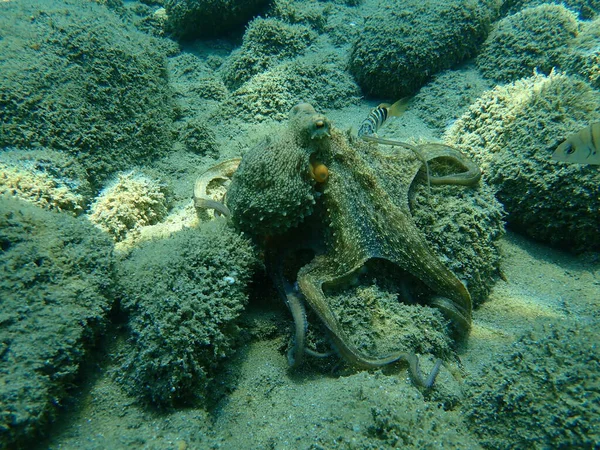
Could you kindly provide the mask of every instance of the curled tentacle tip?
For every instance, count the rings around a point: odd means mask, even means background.
[[[321,163],[310,163],[310,174],[313,179],[318,183],[322,183],[326,182],[329,176],[329,172],[327,166]]]

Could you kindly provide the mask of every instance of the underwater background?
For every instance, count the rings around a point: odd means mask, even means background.
[[[300,449],[508,449],[600,449],[600,2],[596,0],[543,1],[539,0],[143,0],[0,0],[0,448],[139,449],[253,448]],[[326,271],[359,260],[339,281]],[[364,123],[374,125],[371,143],[356,135]],[[477,171],[474,182],[455,182],[465,168]],[[402,356],[369,368],[365,362],[392,354]],[[322,271],[323,280],[314,291],[310,275]]]

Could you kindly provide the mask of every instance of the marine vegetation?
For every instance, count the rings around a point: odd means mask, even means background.
[[[116,178],[105,188],[91,205],[88,217],[91,222],[110,235],[118,242],[123,240],[132,232],[137,232],[141,227],[156,224],[166,217],[170,206],[170,190],[168,186],[141,173],[132,171],[127,173],[119,173]]]
[[[171,145],[175,112],[172,89],[168,82],[165,45],[128,25],[106,8],[93,2],[66,0],[42,3],[32,0],[2,2],[2,51],[0,55],[0,124],[0,147],[31,149],[42,147],[63,153],[85,169],[85,180],[97,191],[113,173],[130,169],[135,164],[140,165],[166,155]]]
[[[469,393],[465,413],[467,427],[478,437],[482,447],[488,449],[543,448],[597,449],[600,436],[598,421],[600,414],[600,394],[597,388],[600,360],[596,343],[598,338],[596,327],[578,317],[577,322],[569,320],[551,321],[544,323],[530,324],[529,329],[501,354],[483,366],[479,376],[467,380],[465,388]]]
[[[569,53],[572,44],[578,33],[579,25],[576,14],[565,6],[545,3],[534,7],[523,9],[498,21],[484,43],[481,51],[476,59],[476,63],[484,77],[500,83],[512,82],[523,77],[528,77],[535,69],[547,74],[554,68],[565,70],[569,68],[564,56]]]
[[[439,2],[434,0],[391,0],[385,3],[385,7],[376,8],[366,16],[360,34],[353,44],[349,59],[349,70],[365,94],[377,97],[400,97],[413,94],[435,74],[455,66],[475,55],[480,44],[484,41],[490,28],[491,21],[496,15],[496,2],[461,0]]]
[[[363,367],[378,367],[403,359],[409,362],[412,377],[420,386],[431,387],[441,362],[436,363],[428,379],[422,378],[416,354],[404,350],[375,356],[354,345],[332,303],[333,296],[354,283],[369,267],[390,265],[409,280],[406,284],[406,302],[417,299],[440,310],[450,321],[458,335],[465,335],[470,328],[472,303],[471,294],[463,282],[430,247],[424,234],[416,225],[410,210],[409,199],[414,182],[419,178],[425,162],[443,159],[451,172],[466,169],[464,173],[431,177],[440,184],[477,185],[481,172],[459,152],[443,144],[426,144],[414,146],[395,141],[383,142],[417,149],[424,161],[409,152],[385,152],[374,142],[366,142],[334,128],[328,119],[308,104],[299,104],[291,110],[288,129],[277,138],[269,139],[246,154],[232,178],[225,201],[235,226],[252,236],[265,246],[266,267],[290,310],[295,322],[295,340],[288,353],[289,364],[294,367],[300,365],[305,353],[322,357],[318,352],[306,348],[306,302],[326,326],[335,349],[352,365]],[[299,269],[295,280],[290,280],[285,265],[290,254],[301,248],[312,248],[315,257]]]

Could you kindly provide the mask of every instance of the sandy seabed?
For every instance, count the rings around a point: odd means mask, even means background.
[[[361,448],[366,445],[372,448],[418,447],[426,443],[432,448],[444,448],[444,442],[456,448],[480,448],[475,437],[464,425],[464,413],[460,405],[443,411],[435,393],[424,395],[412,386],[404,366],[373,371],[362,371],[340,375],[307,369],[300,373],[289,373],[284,352],[285,340],[281,335],[268,339],[253,341],[243,348],[228,364],[228,377],[236,380],[231,392],[210,411],[192,408],[166,413],[153,412],[125,394],[109,373],[116,363],[108,351],[104,358],[88,368],[90,381],[66,407],[48,442],[43,446],[52,449],[154,448],[158,449],[213,448]],[[541,324],[576,320],[584,327],[596,328],[600,299],[600,264],[595,255],[572,256],[532,242],[509,232],[500,245],[505,257],[502,268],[507,281],[499,281],[492,290],[489,300],[474,311],[472,333],[459,353],[462,366],[459,370],[449,365],[443,368],[434,390],[449,390],[459,395],[468,395],[461,386],[480,375],[482,368],[509,353],[514,342],[531,328]],[[278,320],[286,311],[252,306],[247,313],[263,324]],[[438,421],[437,425],[444,439],[437,442],[427,425],[433,415]],[[410,435],[402,436],[401,427],[389,422],[394,419],[401,423],[405,421],[413,427]],[[398,435],[395,445],[390,435],[395,429]],[[425,369],[431,368],[431,360],[422,362]],[[117,338],[108,347],[120,345]],[[592,348],[596,343],[581,343]]]

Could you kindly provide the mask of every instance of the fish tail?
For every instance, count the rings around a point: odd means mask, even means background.
[[[600,152],[600,122],[596,123],[595,123],[590,126],[592,147],[594,148],[596,152]]]
[[[387,107],[389,117],[390,116],[399,117],[407,110],[412,100],[412,97],[404,97]]]

